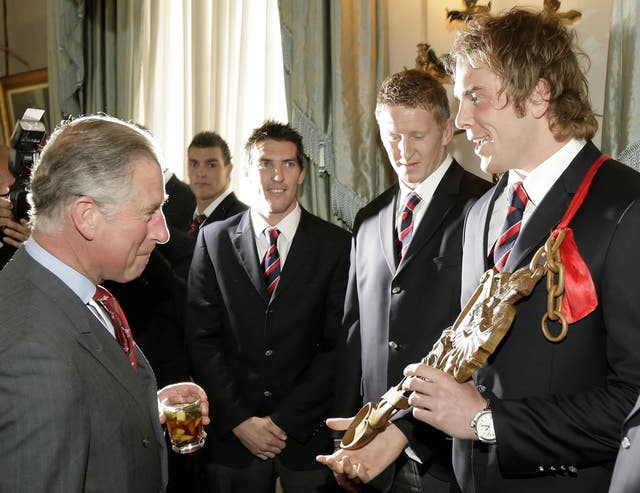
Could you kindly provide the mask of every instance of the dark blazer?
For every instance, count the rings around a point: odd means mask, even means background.
[[[323,421],[329,414],[335,368],[335,343],[339,333],[347,278],[349,237],[347,232],[304,211],[282,271],[279,285],[273,297],[268,297],[258,255],[249,211],[203,228],[199,234],[189,277],[189,313],[187,329],[188,348],[193,364],[195,380],[207,391],[212,409],[211,438],[206,447],[208,460],[229,466],[240,467],[250,462],[253,456],[232,433],[232,429],[252,416],[268,416],[288,434],[287,445],[279,457],[287,467],[298,470],[316,468],[315,455],[332,449]]]
[[[20,249],[0,275],[0,428],[4,431],[0,444],[0,492],[102,492],[157,493],[163,491],[166,484],[166,452],[158,415],[156,385],[152,370],[141,351],[137,350],[139,368],[136,374],[117,342],[75,294],[55,276]]]
[[[640,397],[632,410],[623,423],[622,432],[620,439],[621,443],[616,462],[609,491],[611,493],[637,493],[640,489],[640,437],[639,433],[640,427]]]
[[[172,201],[171,197],[178,198],[183,196],[169,192],[170,200],[163,206],[171,236],[166,244],[158,245],[150,257],[149,263],[140,277],[128,283],[122,284],[113,282],[105,283],[119,300],[130,324],[136,341],[144,351],[154,369],[160,387],[181,381],[189,380],[191,374],[184,341],[184,328],[186,317],[186,281],[196,239],[186,233],[192,219],[195,203],[189,209],[182,207],[183,201]],[[219,205],[207,219],[207,223],[229,217],[248,208],[231,193]],[[176,179],[182,185],[189,187]]]
[[[344,325],[348,332],[347,352],[341,357],[341,391],[336,391],[336,407],[334,411],[337,416],[352,416],[367,401],[376,401],[389,387],[401,381],[404,367],[424,357],[445,328],[451,324],[460,311],[459,299],[461,270],[463,221],[466,213],[475,200],[490,187],[490,183],[466,171],[455,160],[441,180],[408,248],[407,253],[396,268],[394,241],[395,212],[399,186],[394,185],[358,212],[355,220],[348,288],[345,309]],[[433,460],[443,463],[446,470],[451,470],[451,445],[441,433],[429,439],[432,452],[421,457],[426,464]]]
[[[186,231],[190,225],[196,205],[195,197],[191,190],[189,185],[179,179],[174,173],[165,185],[165,190],[169,198],[163,206],[163,212],[166,218],[167,224],[175,227],[180,230]]]
[[[487,445],[477,442],[454,440],[454,467],[458,481],[464,491],[489,492],[601,492],[607,489],[620,440],[620,426],[637,399],[640,382],[640,331],[637,324],[640,319],[640,263],[636,260],[640,239],[640,173],[610,159],[600,169],[594,178],[590,192],[571,224],[579,250],[590,271],[598,295],[598,307],[588,316],[570,326],[567,338],[558,344],[546,341],[539,325],[547,306],[546,280],[539,282],[531,295],[516,304],[517,314],[512,327],[489,361],[475,376],[476,382],[486,388],[493,414],[497,445]],[[585,174],[601,152],[589,141],[551,188],[523,228],[505,267],[508,272],[525,266],[561,219]],[[487,229],[495,198],[506,182],[506,177],[474,205],[466,220],[463,265],[462,300],[468,299],[484,271],[490,267],[487,262]]]

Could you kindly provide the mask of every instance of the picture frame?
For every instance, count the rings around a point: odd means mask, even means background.
[[[11,75],[0,78],[0,122],[4,143],[8,145],[16,122],[22,117],[26,108],[38,108],[43,109],[48,113],[49,109],[48,80],[48,73],[47,68],[35,70]]]

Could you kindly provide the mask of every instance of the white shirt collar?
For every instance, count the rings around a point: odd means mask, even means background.
[[[546,160],[539,165],[523,180],[515,171],[511,170],[508,177],[507,189],[517,181],[521,181],[529,199],[535,207],[539,205],[549,190],[571,163],[575,157],[582,149],[586,144],[586,140],[571,139],[561,148]]]
[[[449,154],[447,154],[441,165],[426,178],[413,190],[408,187],[402,180],[399,181],[400,189],[400,204],[404,204],[407,195],[413,191],[417,193],[423,201],[429,202],[441,180],[453,162],[453,157]]]
[[[301,209],[299,203],[296,203],[295,208],[273,227],[279,230],[281,235],[290,243],[295,235],[301,218]],[[252,207],[250,210],[250,215],[253,227],[255,237],[259,238],[267,227],[271,227],[261,215]]]
[[[213,201],[210,205],[206,207],[203,213],[208,218],[213,212],[227,196],[231,194],[232,191],[231,188],[228,188]],[[192,219],[195,219],[196,216],[199,215],[197,207],[196,206]]]

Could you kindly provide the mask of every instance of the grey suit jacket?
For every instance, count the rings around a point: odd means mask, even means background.
[[[39,493],[107,492],[132,493],[163,492],[166,484],[166,451],[158,418],[155,378],[143,354],[138,350],[139,369],[135,374],[118,344],[78,297],[61,281],[20,248],[12,261],[0,274],[0,429],[4,433],[0,445],[0,491]]]
[[[620,448],[618,454],[609,491],[611,493],[637,493],[640,489],[640,397],[631,412],[624,421]]]
[[[473,175],[454,162],[442,178],[401,262],[396,266],[394,243],[395,204],[399,187],[394,185],[358,212],[355,220],[348,288],[345,306],[344,326],[348,333],[341,352],[338,388],[335,393],[334,416],[352,416],[367,401],[376,401],[388,388],[401,380],[404,367],[424,357],[445,328],[451,324],[460,311],[459,301],[462,253],[462,231],[465,214],[477,198],[490,187],[489,183]],[[409,418],[396,423],[414,444],[418,441],[425,446],[414,448],[431,474],[447,481],[451,475],[451,442],[441,433],[428,426]]]

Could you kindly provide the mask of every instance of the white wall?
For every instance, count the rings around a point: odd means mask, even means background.
[[[390,69],[392,73],[406,68],[415,67],[416,45],[422,42],[428,42],[439,57],[448,51],[456,32],[446,19],[446,10],[462,10],[464,5],[462,0],[395,0],[388,3]],[[559,12],[575,9],[582,13],[582,17],[571,26],[576,29],[578,44],[590,57],[591,67],[587,73],[592,103],[595,112],[601,115],[604,110],[605,85],[612,0],[563,0]],[[472,147],[463,134],[455,136],[450,149],[453,155],[468,169],[478,174],[483,174],[479,167],[479,159],[473,154]],[[510,0],[491,0],[491,13],[497,13],[517,5],[542,9],[543,0],[526,0],[521,3]],[[595,144],[600,145],[601,135],[600,129],[594,139]],[[454,99],[450,97],[452,112],[456,111],[457,105]],[[479,0],[477,5],[487,5],[487,0]],[[447,86],[448,91],[451,97],[451,87]],[[599,123],[603,122],[600,116]]]

